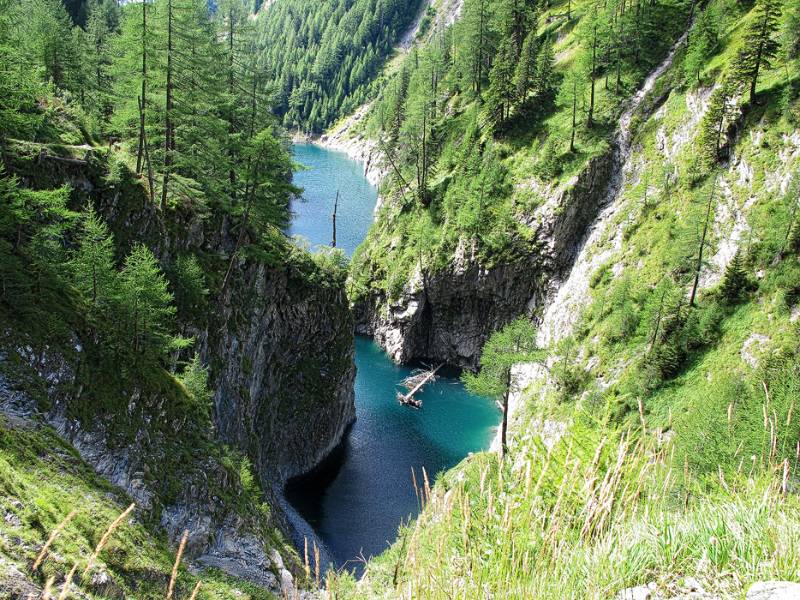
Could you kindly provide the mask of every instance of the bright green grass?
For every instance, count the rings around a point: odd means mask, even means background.
[[[58,584],[75,563],[81,572],[89,556],[107,528],[130,503],[130,499],[102,479],[47,427],[0,418],[0,510],[5,517],[0,523],[0,556],[41,585],[52,575]],[[119,593],[142,600],[164,597],[175,557],[162,536],[154,534],[135,516],[117,529],[96,564],[94,572],[105,572],[112,577],[114,591],[94,591],[87,581],[77,581],[78,587],[92,598],[106,598]],[[272,596],[263,590],[216,572],[204,572],[198,576],[191,575],[182,565],[175,597],[187,598],[198,579],[203,581],[199,599],[223,599],[266,600]],[[72,509],[78,513],[56,539],[39,573],[30,573],[30,567],[47,537]]]

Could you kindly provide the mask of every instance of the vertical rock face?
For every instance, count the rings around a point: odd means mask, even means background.
[[[347,428],[355,419],[354,394],[355,375],[353,321],[343,288],[311,287],[289,270],[268,269],[264,265],[243,263],[225,301],[225,305],[201,335],[202,356],[212,368],[215,422],[222,438],[248,452],[265,485],[279,483],[311,469],[338,444]]]
[[[568,270],[578,250],[578,244],[602,205],[613,160],[606,156],[593,160],[581,174],[551,196],[529,220],[536,233],[526,252],[515,260],[484,269],[461,245],[446,268],[434,273],[416,274],[397,299],[390,300],[383,294],[374,292],[355,306],[357,331],[372,336],[399,363],[421,358],[433,359],[466,368],[476,368],[483,345],[491,334],[518,316],[542,306],[549,292],[549,282]]]
[[[182,334],[196,338],[195,348],[209,369],[209,386],[213,393],[213,433],[204,429],[172,404],[181,387],[166,373],[158,383],[132,382],[124,392],[125,408],[91,405],[81,419],[75,417],[76,407],[84,407],[83,390],[100,383],[84,380],[85,344],[77,331],[70,348],[7,347],[5,340],[25,337],[25,332],[3,332],[0,363],[12,352],[42,382],[49,407],[42,417],[104,477],[127,491],[144,510],[151,511],[173,541],[186,529],[192,530],[188,551],[196,563],[217,567],[281,593],[288,572],[268,552],[262,530],[264,519],[258,514],[244,514],[225,497],[239,497],[241,490],[227,465],[203,456],[203,447],[186,448],[179,470],[183,477],[167,490],[162,473],[175,462],[172,448],[193,439],[205,442],[221,440],[248,455],[272,506],[272,517],[287,530],[291,527],[280,511],[283,481],[311,469],[337,445],[354,419],[354,323],[342,282],[334,281],[289,257],[277,264],[239,253],[223,297],[214,298],[197,314],[180,316]],[[238,237],[224,216],[207,219],[188,210],[171,213],[168,219],[147,200],[139,183],[126,172],[114,186],[104,184],[105,163],[92,155],[88,168],[76,168],[66,172],[44,172],[36,165],[21,162],[13,167],[32,187],[53,187],[70,182],[81,205],[90,200],[109,224],[121,257],[136,244],[143,243],[153,251],[167,272],[178,256],[190,253],[203,257],[208,277],[218,289]],[[0,411],[11,410],[10,388],[0,381]],[[112,432],[119,420],[129,429],[121,442]],[[25,410],[35,414],[36,402],[26,395]]]
[[[245,452],[253,463],[266,490],[288,479],[311,469],[338,444],[349,425],[355,420],[354,391],[354,324],[343,284],[310,283],[291,262],[276,266],[251,258],[236,259],[224,297],[215,299],[203,322],[184,322],[185,334],[195,337],[203,363],[209,366],[214,402],[214,422],[221,439]],[[135,228],[134,241],[144,239],[165,264],[186,251],[206,253],[220,258],[224,272],[239,232],[230,232],[230,223],[224,218],[205,224],[194,214],[177,215],[168,227],[148,202],[133,207],[118,196],[102,208],[118,237]]]

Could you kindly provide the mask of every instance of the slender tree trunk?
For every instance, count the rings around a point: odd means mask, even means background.
[[[576,130],[577,122],[577,81],[573,80],[573,90],[572,123],[570,143],[570,152],[574,153],[575,149],[575,144],[574,146]]]
[[[142,76],[140,106],[140,126],[137,159],[137,174],[141,174],[142,170],[142,163],[145,151],[145,138],[147,91],[147,3],[142,0]]]
[[[501,440],[500,456],[503,460],[507,454],[508,448],[507,437],[508,421],[509,401],[512,379],[511,369],[509,368],[507,372],[506,390],[503,395],[502,406]]]
[[[767,26],[767,22],[768,20],[766,14],[765,14],[760,37],[753,76],[750,83],[749,98],[751,104],[755,103],[756,90],[757,82],[761,64],[765,41],[768,35]]]
[[[695,269],[695,275],[689,303],[690,308],[694,307],[701,273],[704,250],[710,219],[712,206],[715,194],[716,178],[715,178],[712,186],[712,190],[707,205],[707,209],[699,247],[698,256]]]
[[[166,90],[165,140],[164,170],[161,200],[161,206],[162,210],[166,209],[170,174],[173,161],[174,144],[173,140],[174,134],[174,127],[172,118],[173,106],[173,5],[172,0],[168,0],[167,6],[168,10],[167,19],[168,32],[167,55]]]
[[[337,238],[336,223],[338,206],[339,194],[339,189],[337,191],[334,208],[332,215],[332,247],[335,248],[337,244]]]
[[[662,293],[655,326],[653,334],[650,341],[647,354],[649,355],[654,348],[660,331],[660,326],[662,319],[663,309],[667,291],[666,287]]]
[[[229,102],[233,102],[235,95],[234,60],[234,20],[233,7],[229,11],[228,49],[229,51],[228,79],[229,95]],[[234,166],[235,152],[232,144],[232,140],[234,132],[234,112],[233,105],[231,105],[229,116],[229,125],[228,130],[229,138],[228,142],[229,146],[229,158],[231,162],[229,173],[231,199],[235,201],[236,193],[236,174]]]
[[[595,84],[596,62],[597,36],[597,26],[595,23],[592,48],[592,62],[590,76],[591,81],[590,84],[591,88],[590,93],[590,104],[587,122],[587,126],[591,128],[593,125],[593,117],[595,101]]]

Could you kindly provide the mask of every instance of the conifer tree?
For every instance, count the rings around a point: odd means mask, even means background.
[[[542,44],[537,56],[534,86],[535,92],[538,97],[551,97],[557,86],[557,76],[555,68],[555,56],[553,48],[552,42],[548,36]]]
[[[521,391],[512,374],[513,367],[520,363],[538,361],[542,360],[542,352],[536,348],[536,331],[527,317],[520,317],[492,335],[484,346],[480,361],[481,368],[477,374],[466,373],[463,378],[465,384],[470,391],[497,399],[501,406],[502,415],[501,428],[501,459],[507,452],[508,446],[507,437],[509,400],[511,395]]]
[[[749,86],[749,94],[750,104],[755,101],[756,90],[759,74],[765,69],[771,68],[772,62],[776,57],[780,48],[779,42],[775,39],[775,35],[779,29],[779,19],[781,12],[780,0],[758,0],[755,9],[755,15],[747,28],[734,64],[734,72],[737,79]]]
[[[734,256],[727,266],[725,271],[721,289],[722,295],[728,303],[733,303],[739,300],[743,291],[745,290],[748,284],[747,276],[742,263],[741,253],[738,249]]]
[[[717,5],[712,5],[701,12],[690,32],[684,63],[684,71],[687,78],[700,82],[700,75],[708,60],[718,45],[718,39],[719,13],[713,8]]]
[[[528,94],[536,87],[538,74],[538,42],[535,30],[529,34],[525,39],[516,67],[514,75],[514,80],[516,100],[519,105],[525,105],[527,100]]]
[[[726,79],[711,93],[707,110],[702,119],[698,138],[700,149],[699,155],[707,165],[713,165],[722,158],[722,150],[724,145],[726,128],[733,114],[734,108],[731,104],[733,95],[733,88],[730,81]]]
[[[489,77],[490,83],[486,98],[486,112],[489,119],[493,124],[500,124],[510,117],[510,110],[515,96],[513,48],[509,39],[503,39],[500,43]]]
[[[106,224],[90,206],[82,215],[80,232],[78,236],[78,246],[72,254],[69,264],[74,284],[88,302],[90,319],[98,319],[108,315],[104,312],[109,308],[115,294],[116,280],[116,273],[114,269],[114,249],[113,240]]]
[[[120,296],[126,334],[132,350],[136,353],[162,358],[174,345],[175,340],[170,332],[176,310],[165,278],[159,267],[157,260],[149,249],[143,245],[137,245],[125,260],[120,276]]]

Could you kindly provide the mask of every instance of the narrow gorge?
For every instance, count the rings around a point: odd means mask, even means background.
[[[800,421],[796,417],[800,388],[800,2],[782,0],[0,0],[0,600],[361,600],[518,598],[523,600],[786,600],[800,597]]]

